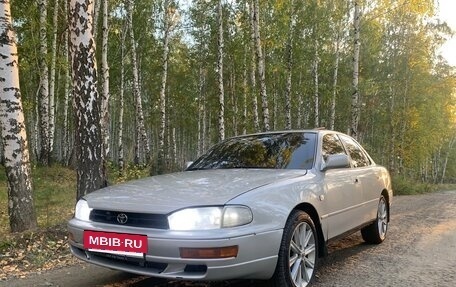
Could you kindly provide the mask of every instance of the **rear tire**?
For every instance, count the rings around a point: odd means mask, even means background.
[[[270,281],[272,286],[281,287],[304,287],[308,286],[314,281],[318,258],[318,236],[313,221],[309,215],[302,211],[296,210],[291,213],[284,229],[282,240],[279,252],[278,260],[275,272]]]
[[[362,229],[361,230],[362,237],[364,241],[370,244],[380,244],[385,240],[388,227],[388,209],[387,204],[385,198],[381,196],[379,201],[376,220],[370,225]]]

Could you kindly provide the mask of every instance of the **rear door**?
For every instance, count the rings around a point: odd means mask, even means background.
[[[363,219],[360,217],[363,200],[363,195],[361,186],[359,182],[359,171],[355,168],[351,167],[326,170],[323,175],[324,196],[323,205],[326,213],[322,215],[322,220],[327,221],[327,238],[329,239],[342,234],[359,226],[363,223]],[[325,134],[322,140],[322,152],[323,160],[326,160],[328,155],[339,154],[347,154],[347,150],[342,143],[337,134]]]
[[[374,219],[376,215],[377,208],[380,192],[381,194],[381,188],[379,188],[377,172],[374,164],[362,147],[352,138],[344,135],[340,135],[340,138],[349,154],[351,159],[352,171],[355,181],[359,190],[359,195],[362,199],[360,208],[358,208],[359,212],[356,216],[362,220],[361,224]]]

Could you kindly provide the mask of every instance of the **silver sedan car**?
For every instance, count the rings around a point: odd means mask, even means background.
[[[173,279],[199,280],[252,279],[267,279],[272,286],[308,286],[314,279],[319,258],[327,254],[326,245],[328,241],[359,230],[367,243],[380,244],[386,237],[391,202],[393,197],[389,173],[384,167],[377,165],[367,153],[353,138],[341,133],[325,130],[302,130],[253,134],[231,138],[217,144],[188,167],[186,171],[146,178],[108,187],[84,196],[76,203],[75,216],[68,223],[71,253],[87,262],[110,268],[138,274]]]

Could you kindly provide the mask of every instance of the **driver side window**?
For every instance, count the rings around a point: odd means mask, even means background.
[[[333,134],[325,134],[323,138],[322,147],[322,152],[323,158],[326,162],[328,155],[346,154],[343,146],[340,140],[337,135]]]

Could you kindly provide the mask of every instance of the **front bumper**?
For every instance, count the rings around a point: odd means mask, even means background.
[[[113,226],[104,224],[94,224],[72,219],[67,226],[71,234],[70,245],[72,254],[82,260],[98,265],[137,274],[171,279],[204,280],[251,279],[268,279],[273,275],[276,265],[283,229],[257,233],[241,234],[235,235],[233,231],[229,231],[229,236],[219,238],[223,230],[218,230],[218,239],[215,230],[203,237],[191,232],[182,232],[178,233],[166,230],[157,230],[129,227],[129,228]],[[88,251],[83,248],[83,234],[84,230],[140,234],[146,234],[148,238],[148,252],[141,258]],[[181,258],[179,248],[202,248],[221,247],[238,246],[238,257],[215,259],[187,259]],[[246,231],[241,228],[239,234]]]

